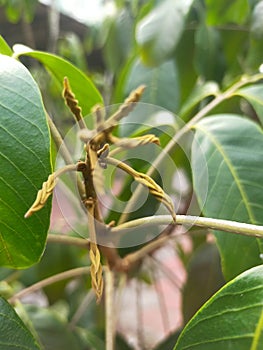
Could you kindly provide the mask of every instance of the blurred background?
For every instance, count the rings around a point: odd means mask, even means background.
[[[184,12],[183,5],[174,11],[173,0],[41,0],[0,0],[0,33],[10,46],[21,43],[37,50],[47,51],[62,56],[82,70],[90,77],[102,94],[106,105],[120,103],[126,98],[130,91],[142,83],[148,85],[142,101],[153,104],[177,114],[186,122],[222,88],[226,87],[243,74],[257,72],[262,61],[263,45],[263,2],[254,0],[234,2],[222,1],[196,0],[189,11]],[[116,287],[116,319],[118,335],[116,349],[172,349],[182,327],[208,298],[224,284],[220,263],[219,254],[210,231],[193,229],[190,235],[185,235],[185,231],[177,228],[166,246],[147,257],[135,275],[126,280],[120,279]],[[97,306],[94,297],[90,292],[90,284],[83,280],[52,285],[34,299],[27,300],[32,304],[27,311],[43,343],[49,338],[52,343],[45,345],[45,349],[104,349],[104,305]],[[38,266],[19,273],[19,283],[27,286],[42,278],[86,262],[86,256],[73,247],[62,247],[48,245],[44,257]],[[29,68],[40,87],[46,108],[63,135],[72,124],[72,119],[65,109],[60,90],[57,85],[40,64],[27,57],[22,59]],[[199,210],[192,190],[190,162],[180,151],[174,157],[179,173],[171,175],[169,194],[174,198],[180,197],[179,214],[188,214],[191,201],[191,214]],[[218,108],[217,112],[228,109],[233,113],[245,113],[253,118],[257,118],[253,109],[245,101],[232,99]],[[54,200],[51,228],[51,233],[71,231]],[[153,24],[149,29],[154,41],[148,45],[141,44],[142,27],[147,21]],[[82,347],[75,341],[73,329],[82,340]],[[180,174],[181,184],[179,188],[173,182]],[[8,270],[2,269],[0,277],[4,278]],[[67,209],[69,216],[73,209],[70,202]],[[163,138],[163,145],[170,139]]]

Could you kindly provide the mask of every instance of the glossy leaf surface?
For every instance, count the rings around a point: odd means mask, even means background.
[[[184,329],[174,349],[175,350],[220,350],[224,349],[233,350],[237,349],[242,350],[263,350],[263,266],[258,266],[243,273],[227,284],[210,299],[196,314],[189,322]]]
[[[64,77],[67,76],[69,80],[72,89],[82,109],[83,116],[89,114],[91,109],[94,105],[98,103],[102,104],[103,102],[102,97],[94,85],[88,77],[84,73],[69,62],[60,57],[53,54],[48,53],[39,51],[34,51],[22,45],[15,45],[14,50],[17,56],[26,55],[34,58],[41,62],[50,73],[56,78],[61,87],[62,92],[62,85]]]
[[[44,110],[39,90],[34,80],[26,68],[14,59],[0,54],[0,84],[1,88],[0,101],[0,191],[0,265],[10,266],[18,268],[27,267],[38,261],[44,249],[47,232],[49,226],[50,202],[40,211],[28,219],[24,219],[24,215],[34,201],[38,190],[51,172],[50,157],[50,138]]]
[[[263,160],[263,136],[262,131],[256,123],[236,115],[223,114],[207,118],[195,125],[196,132],[192,150],[192,167],[194,188],[200,204],[205,202],[203,211],[205,216],[210,217],[258,224],[262,224],[263,194],[263,170],[262,166]],[[230,279],[247,269],[262,262],[259,256],[260,252],[257,239],[223,232],[215,232],[220,252],[225,279]],[[200,158],[205,156],[207,169],[201,168]],[[208,184],[204,182],[204,174],[208,170]]]

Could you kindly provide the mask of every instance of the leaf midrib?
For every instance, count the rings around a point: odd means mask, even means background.
[[[257,350],[258,348],[260,336],[262,332],[263,328],[263,308],[262,308],[260,317],[255,331],[255,335],[252,342],[250,350]]]

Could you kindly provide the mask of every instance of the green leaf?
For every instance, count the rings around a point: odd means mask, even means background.
[[[251,21],[251,34],[256,38],[260,40],[262,39],[263,35],[263,25],[262,21],[263,11],[263,1],[259,1],[258,3],[253,10]]]
[[[244,72],[243,60],[243,56],[247,49],[249,35],[249,31],[235,30],[228,28],[230,29],[223,28],[225,29],[220,30],[220,34],[222,47],[221,49],[224,53],[225,63],[226,63],[227,73],[226,71],[228,81],[230,82],[235,81],[236,77],[241,76]],[[240,60],[237,60],[237,54],[240,58]]]
[[[13,52],[12,50],[1,35],[0,36],[0,53],[8,56],[12,56]]]
[[[45,308],[38,307],[34,305],[26,305],[25,308],[29,318],[32,323],[34,328],[37,333],[41,343],[45,350],[61,349],[66,350],[77,350],[81,349],[80,344],[80,340],[75,331],[70,330],[68,326],[68,321],[62,313],[56,310]]]
[[[184,103],[187,98],[194,87],[196,83],[197,79],[197,74],[196,70],[194,66],[194,59],[193,61],[195,50],[195,30],[185,30],[182,35],[181,38],[176,47],[175,54],[175,59],[178,70],[180,85],[181,98],[181,102]]]
[[[251,36],[250,35],[249,48],[247,51],[247,54],[245,62],[245,67],[247,72],[252,73],[257,73],[259,69],[259,68],[262,64],[263,59],[262,58],[263,45],[263,41],[262,39],[258,39]]]
[[[263,225],[262,209],[263,197],[263,136],[262,131],[256,123],[236,115],[223,114],[207,118],[195,125],[196,132],[192,148],[192,161],[193,183],[200,205],[205,202],[203,212],[205,216]],[[221,256],[223,271],[227,280],[243,271],[262,262],[259,256],[260,253],[257,238],[248,237],[221,232],[215,233]],[[199,166],[205,156],[207,168]],[[204,181],[207,171],[208,173],[208,184]]]
[[[258,84],[260,85],[254,85],[243,88],[239,90],[234,94],[240,96],[248,100],[255,110],[262,124],[263,124],[263,84]]]
[[[179,336],[181,330],[178,330],[173,333],[169,333],[167,337],[159,343],[157,345],[153,350],[168,350],[173,349],[173,347]]]
[[[247,0],[235,0],[231,1],[227,0],[216,1],[212,0],[206,0],[207,12],[207,23],[210,25],[216,25],[229,23],[242,24],[246,21],[248,16],[250,12],[249,4]]]
[[[157,65],[171,57],[182,34],[184,27],[186,17],[194,0],[187,0],[183,1],[177,0],[164,0],[139,22],[136,28],[136,39],[141,51],[142,60],[149,65]]]
[[[218,84],[212,81],[208,81],[208,82],[200,84],[200,83],[196,85],[196,86],[191,93],[188,98],[183,105],[179,113],[180,117],[184,119],[201,101],[210,96],[214,96],[219,92],[219,88]]]
[[[21,17],[21,15],[23,12],[23,1],[19,0],[10,0],[12,1],[8,1],[5,8],[5,12],[8,19],[11,23],[17,23]]]
[[[142,84],[146,85],[146,89],[141,99],[141,102],[149,103],[158,106],[162,107],[170,111],[174,112],[178,110],[180,102],[180,91],[178,78],[178,74],[176,65],[174,61],[168,61],[157,67],[153,68],[147,67],[138,59],[136,59],[130,69],[129,74],[126,80],[126,87],[124,88],[124,92],[126,96],[133,90]]]
[[[183,308],[184,324],[190,320],[190,319],[195,313],[217,290],[223,286],[225,282],[222,273],[220,263],[220,259],[217,247],[213,244],[209,243],[205,243],[196,250],[187,267],[187,280],[184,287],[183,300]]]
[[[14,59],[0,54],[0,84],[1,88],[0,101],[0,191],[1,195],[0,204],[0,265],[18,268],[27,267],[37,262],[41,256],[44,249],[49,222],[51,205],[50,200],[43,209],[28,219],[24,219],[24,215],[34,201],[38,190],[51,172],[50,157],[50,138],[44,110],[39,90],[28,70],[20,63]]]
[[[251,23],[249,43],[249,49],[247,50],[246,65],[249,71],[257,72],[259,67],[262,63],[262,59],[263,41],[262,42],[263,32],[262,18],[263,10],[263,2],[259,1],[254,8],[253,11],[250,22]]]
[[[39,350],[40,348],[36,341],[32,335],[18,316],[12,307],[8,304],[6,300],[0,297],[0,348],[7,350],[17,350],[21,349],[30,350]]]
[[[201,23],[196,32],[195,40],[196,46],[195,51],[194,62],[197,72],[206,80],[213,80],[220,81],[223,75],[225,66],[224,58],[221,47],[221,39],[218,30],[212,27],[207,26],[203,23]]]
[[[91,109],[94,105],[98,103],[102,104],[103,102],[102,97],[94,85],[88,77],[84,73],[69,62],[53,54],[48,53],[39,51],[34,51],[22,45],[14,45],[14,51],[17,57],[24,55],[32,57],[36,59],[42,63],[45,67],[57,80],[61,87],[62,92],[62,85],[64,77],[67,76],[69,80],[72,90],[82,109],[83,116],[89,114]]]
[[[119,12],[116,18],[112,21],[111,25],[104,48],[104,58],[110,70],[114,72],[118,72],[120,68],[126,60],[131,49],[133,37],[133,32],[134,30],[132,17],[127,9],[123,9],[123,10]]]
[[[179,338],[174,350],[220,350],[224,349],[235,350],[259,350],[263,349],[263,273],[263,266],[258,266],[245,272],[227,284],[210,299],[189,322],[185,327]]]

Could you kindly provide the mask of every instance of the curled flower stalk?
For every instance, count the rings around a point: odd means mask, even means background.
[[[119,123],[121,119],[125,117],[134,109],[146,87],[140,86],[131,93],[117,111],[106,120],[102,106],[97,105],[93,108],[92,112],[95,118],[95,126],[93,130],[87,129],[83,118],[81,109],[76,98],[70,87],[69,81],[65,77],[64,84],[63,96],[67,105],[74,116],[80,128],[78,132],[78,136],[84,145],[85,155],[85,160],[79,160],[77,164],[69,164],[50,175],[37,194],[37,198],[24,217],[29,217],[44,206],[47,200],[51,195],[57,182],[57,178],[63,173],[67,171],[81,172],[83,183],[83,187],[81,199],[86,211],[88,222],[87,227],[89,235],[89,250],[91,281],[92,287],[96,294],[97,302],[101,300],[104,285],[103,274],[103,270],[101,262],[101,256],[104,256],[110,269],[115,269],[118,271],[127,272],[130,266],[125,259],[121,258],[115,246],[105,247],[97,244],[97,235],[95,222],[100,222],[100,227],[105,228],[105,233],[110,232],[108,229],[111,225],[107,225],[104,221],[100,211],[99,200],[96,191],[95,183],[98,176],[95,170],[100,166],[101,172],[110,164],[119,168],[129,174],[140,184],[149,189],[150,194],[152,195],[168,209],[174,223],[176,222],[176,216],[173,203],[171,199],[157,183],[148,175],[137,171],[125,163],[112,157],[123,149],[129,149],[150,144],[160,145],[160,139],[152,134],[131,138],[122,138],[117,136],[113,132],[115,128]],[[113,145],[113,149],[109,148]]]
[[[60,169],[53,173],[49,175],[48,179],[42,184],[42,188],[38,191],[37,196],[34,202],[30,208],[26,213],[24,216],[26,218],[30,217],[32,214],[38,211],[43,208],[46,202],[50,196],[52,194],[57,182],[57,178],[64,173],[70,171],[76,171],[76,165],[70,164],[61,169]]]
[[[171,199],[163,190],[152,178],[147,175],[143,173],[141,173],[135,170],[125,163],[122,162],[110,157],[106,157],[104,161],[109,164],[113,165],[121,169],[132,176],[139,183],[143,185],[148,188],[150,193],[154,196],[155,196],[157,200],[163,203],[169,211],[172,217],[174,222],[176,222],[176,216],[173,203]]]

